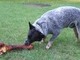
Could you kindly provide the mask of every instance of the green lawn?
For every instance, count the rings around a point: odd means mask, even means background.
[[[26,4],[23,4],[28,2],[29,4],[29,1],[24,1],[26,2],[20,0],[20,1],[17,0],[17,2],[14,2],[9,0],[7,1],[4,0],[0,1],[0,41],[5,43],[8,44],[24,44],[26,37],[27,39],[28,27],[28,22],[30,21],[32,23],[38,18],[45,12],[51,9],[55,8],[59,6],[64,6],[68,5],[73,6],[80,7],[80,3],[79,2],[75,2],[75,0],[72,1],[73,0],[69,0],[71,1],[69,2],[67,0],[64,1],[63,0],[59,1],[58,0],[52,1],[51,0],[49,1],[44,0],[44,1],[41,0],[42,3],[45,3],[45,1],[48,3],[52,4],[51,5],[50,7],[35,7],[24,5]],[[13,51],[9,52],[6,54],[0,56],[0,60],[80,60],[80,44],[75,42],[77,41],[76,40],[73,30],[68,28],[69,29],[64,29],[55,41],[51,49],[47,50],[46,51],[45,47],[47,43],[50,38],[50,34],[47,38],[46,41],[46,43],[38,44],[40,43],[35,42],[34,45],[34,49],[29,51],[28,50],[18,51]],[[39,0],[35,0],[37,1]],[[65,1],[66,1],[67,1],[66,3]],[[31,3],[31,0],[30,1]],[[39,2],[40,4],[40,1]]]

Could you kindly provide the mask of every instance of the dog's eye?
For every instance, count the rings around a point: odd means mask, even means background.
[[[38,38],[38,36],[35,36],[35,38]]]
[[[30,34],[29,36],[28,34],[28,38],[31,38]]]

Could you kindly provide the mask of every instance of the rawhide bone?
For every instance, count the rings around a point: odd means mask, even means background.
[[[7,52],[7,51],[18,50],[26,49],[29,50],[33,48],[33,47],[32,43],[31,45],[7,45],[3,43],[0,43],[0,55],[1,55]]]

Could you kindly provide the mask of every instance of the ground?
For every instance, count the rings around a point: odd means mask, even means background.
[[[23,0],[17,1],[19,0],[15,1],[17,0],[13,1],[9,1],[4,0],[0,1],[0,42],[3,42],[7,44],[24,44],[25,40],[26,40],[29,28],[28,27],[28,22],[30,21],[32,23],[38,18],[45,12],[51,9],[61,6],[75,6],[80,8],[80,1],[76,0],[69,0],[67,1],[68,0],[63,1],[65,0],[57,1],[59,0],[51,1],[53,0],[48,1],[48,0],[47,1],[45,0],[37,1],[39,0],[32,1],[34,0],[26,1],[27,0],[23,1],[25,0],[21,1]],[[45,43],[40,44],[37,42],[33,43],[34,45],[34,49],[29,51],[28,50],[18,51],[14,51],[8,52],[8,53],[1,56],[0,55],[0,60],[80,60],[80,43],[75,42],[77,41],[74,34],[73,30],[69,28],[66,29],[64,29],[55,41],[52,47],[50,48],[52,49],[46,50],[45,47],[46,45],[51,36],[52,35],[48,35]],[[47,3],[45,4],[50,4],[51,6],[38,7],[38,6],[27,5],[27,4],[32,3],[34,2],[35,4],[36,2],[40,4],[40,3],[42,4]]]

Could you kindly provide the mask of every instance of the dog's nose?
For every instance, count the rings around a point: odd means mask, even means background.
[[[30,45],[30,41],[28,40],[26,40],[25,43],[25,45]]]

